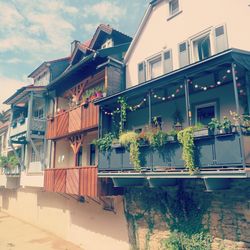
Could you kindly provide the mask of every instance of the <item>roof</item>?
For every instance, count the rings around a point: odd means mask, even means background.
[[[9,105],[13,104],[18,100],[23,97],[28,93],[32,91],[38,92],[47,90],[45,86],[35,86],[32,84],[33,85],[28,85],[23,87],[19,89],[12,95],[6,100],[2,103]]]
[[[68,62],[70,59],[70,57],[63,57],[65,58],[54,59],[56,60],[46,61],[44,62],[39,66],[31,73],[27,77],[34,78],[43,71],[46,67],[50,67],[52,65],[61,64],[63,62]]]
[[[201,61],[191,64],[156,78],[134,86],[130,87],[125,90],[110,96],[96,100],[94,104],[103,105],[108,104],[113,102],[120,96],[127,96],[131,97],[159,87],[165,85],[168,81],[170,85],[174,81],[179,81],[189,77],[192,75],[198,74],[199,72],[203,72],[209,68],[216,67],[222,64],[235,62],[242,66],[248,70],[250,70],[250,52],[236,49],[232,48]]]
[[[53,89],[65,79],[66,77],[80,69],[83,70],[86,66],[90,65],[94,60],[96,64],[106,62],[104,61],[110,59],[112,60],[112,56],[119,53],[122,54],[122,52],[126,51],[129,46],[130,43],[124,43],[126,44],[121,44],[117,46],[103,49],[100,49],[95,52],[93,52],[83,58],[77,63],[69,68],[47,86],[49,90]],[[123,63],[116,59],[113,59],[113,60],[119,61],[121,65]],[[97,61],[98,58],[104,60]]]

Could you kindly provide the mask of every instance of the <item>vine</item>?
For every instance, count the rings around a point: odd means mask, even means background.
[[[130,154],[130,159],[134,166],[135,170],[139,171],[141,169],[140,152],[139,147],[139,143],[137,139],[138,138],[138,134],[132,131],[129,132],[125,133],[124,133],[120,135],[119,142],[124,146],[129,146]]]
[[[120,109],[115,112],[120,112],[120,116],[119,129],[119,134],[122,134],[127,117],[127,113],[128,103],[127,105],[126,101],[124,97],[118,97],[118,101],[117,99],[118,104],[120,104]]]
[[[182,157],[185,162],[185,166],[189,171],[191,174],[195,172],[197,170],[195,166],[194,151],[195,147],[194,142],[194,128],[192,127],[187,127],[179,132],[177,136],[178,137],[178,141],[182,144],[183,148],[183,150]]]
[[[125,194],[126,205],[125,212],[127,218],[133,218],[133,224],[138,225],[137,221],[144,219],[148,226],[148,231],[145,236],[144,247],[143,249],[150,249],[150,240],[156,224],[155,215],[160,215],[160,220],[166,223],[166,226],[170,232],[170,236],[166,239],[163,239],[161,243],[161,249],[176,250],[207,250],[211,249],[212,238],[209,232],[209,226],[204,227],[203,222],[205,213],[208,213],[209,218],[209,210],[210,198],[205,200],[201,197],[195,196],[189,192],[185,192],[183,186],[179,185],[178,191],[174,188],[171,190],[164,188],[151,189],[145,188],[128,188]],[[138,232],[133,232],[134,237],[133,240],[134,245],[132,249],[138,249],[139,241],[139,237]],[[135,228],[133,225],[131,228]]]
[[[112,133],[108,133],[103,136],[103,137],[93,141],[93,142],[98,148],[100,152],[106,152],[110,150],[111,150],[112,141],[113,141],[115,137]]]

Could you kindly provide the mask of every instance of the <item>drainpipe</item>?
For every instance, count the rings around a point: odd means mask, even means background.
[[[235,99],[236,108],[236,112],[239,116],[240,112],[239,98],[238,94],[236,78],[235,69],[235,64],[234,61],[231,65],[232,74],[233,82],[234,93]],[[243,166],[245,169],[246,165],[245,160],[245,156],[244,145],[242,133],[240,128],[239,130],[239,136],[241,137],[239,137],[241,148],[242,156],[242,160]]]
[[[191,126],[191,113],[190,104],[189,89],[188,81],[187,76],[184,80],[185,94],[185,98],[186,114],[187,122],[188,126]]]

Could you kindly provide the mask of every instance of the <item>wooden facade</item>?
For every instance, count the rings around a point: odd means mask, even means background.
[[[63,137],[68,136],[72,134],[81,132],[87,130],[97,128],[98,124],[98,119],[99,115],[98,106],[96,106],[92,103],[89,103],[88,107],[86,108],[82,105],[68,111],[65,111],[59,114],[58,114],[47,122],[47,131],[46,138],[51,140],[52,139],[57,139]]]
[[[118,188],[114,188],[111,181],[105,180],[98,180],[97,175],[98,171],[97,166],[87,166],[83,167],[65,168],[60,168],[46,169],[44,176],[44,187],[45,191],[49,192],[64,193],[71,195],[84,196],[95,197],[104,196],[108,195],[121,194],[122,190]]]

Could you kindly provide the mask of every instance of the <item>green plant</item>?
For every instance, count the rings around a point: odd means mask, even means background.
[[[189,171],[191,174],[195,172],[196,170],[194,156],[194,151],[195,147],[194,142],[194,128],[192,127],[187,127],[179,132],[177,136],[178,137],[178,141],[182,144],[183,149],[182,158],[185,162],[185,166]]]
[[[149,139],[150,145],[151,146],[154,148],[162,148],[167,142],[168,134],[165,132],[161,130],[156,130],[158,131],[153,132]]]
[[[141,168],[140,154],[138,138],[138,134],[132,131],[130,131],[120,135],[119,140],[119,141],[123,146],[128,147],[129,147],[130,155],[130,159],[134,166],[135,170],[139,171]]]
[[[122,134],[124,127],[125,121],[126,123],[127,114],[127,110],[128,106],[124,97],[118,97],[118,100],[117,101],[120,106],[120,108],[115,112],[119,112],[120,114],[119,130],[119,134]]]
[[[112,133],[108,133],[103,136],[103,137],[93,141],[93,142],[98,148],[100,152],[106,152],[110,150],[111,148],[112,142],[115,137]]]
[[[231,129],[232,124],[231,120],[229,120],[227,116],[225,116],[223,117],[222,128],[226,131],[232,130]]]
[[[222,127],[222,126],[218,119],[216,118],[212,118],[210,122],[208,124],[208,129],[211,131],[215,131],[215,129],[221,129]]]
[[[10,155],[12,156],[1,156],[0,159],[0,167],[3,168],[12,168],[16,167],[19,163],[19,162],[15,155]]]
[[[4,168],[8,167],[8,157],[6,156],[0,156],[0,167],[2,168]]]

